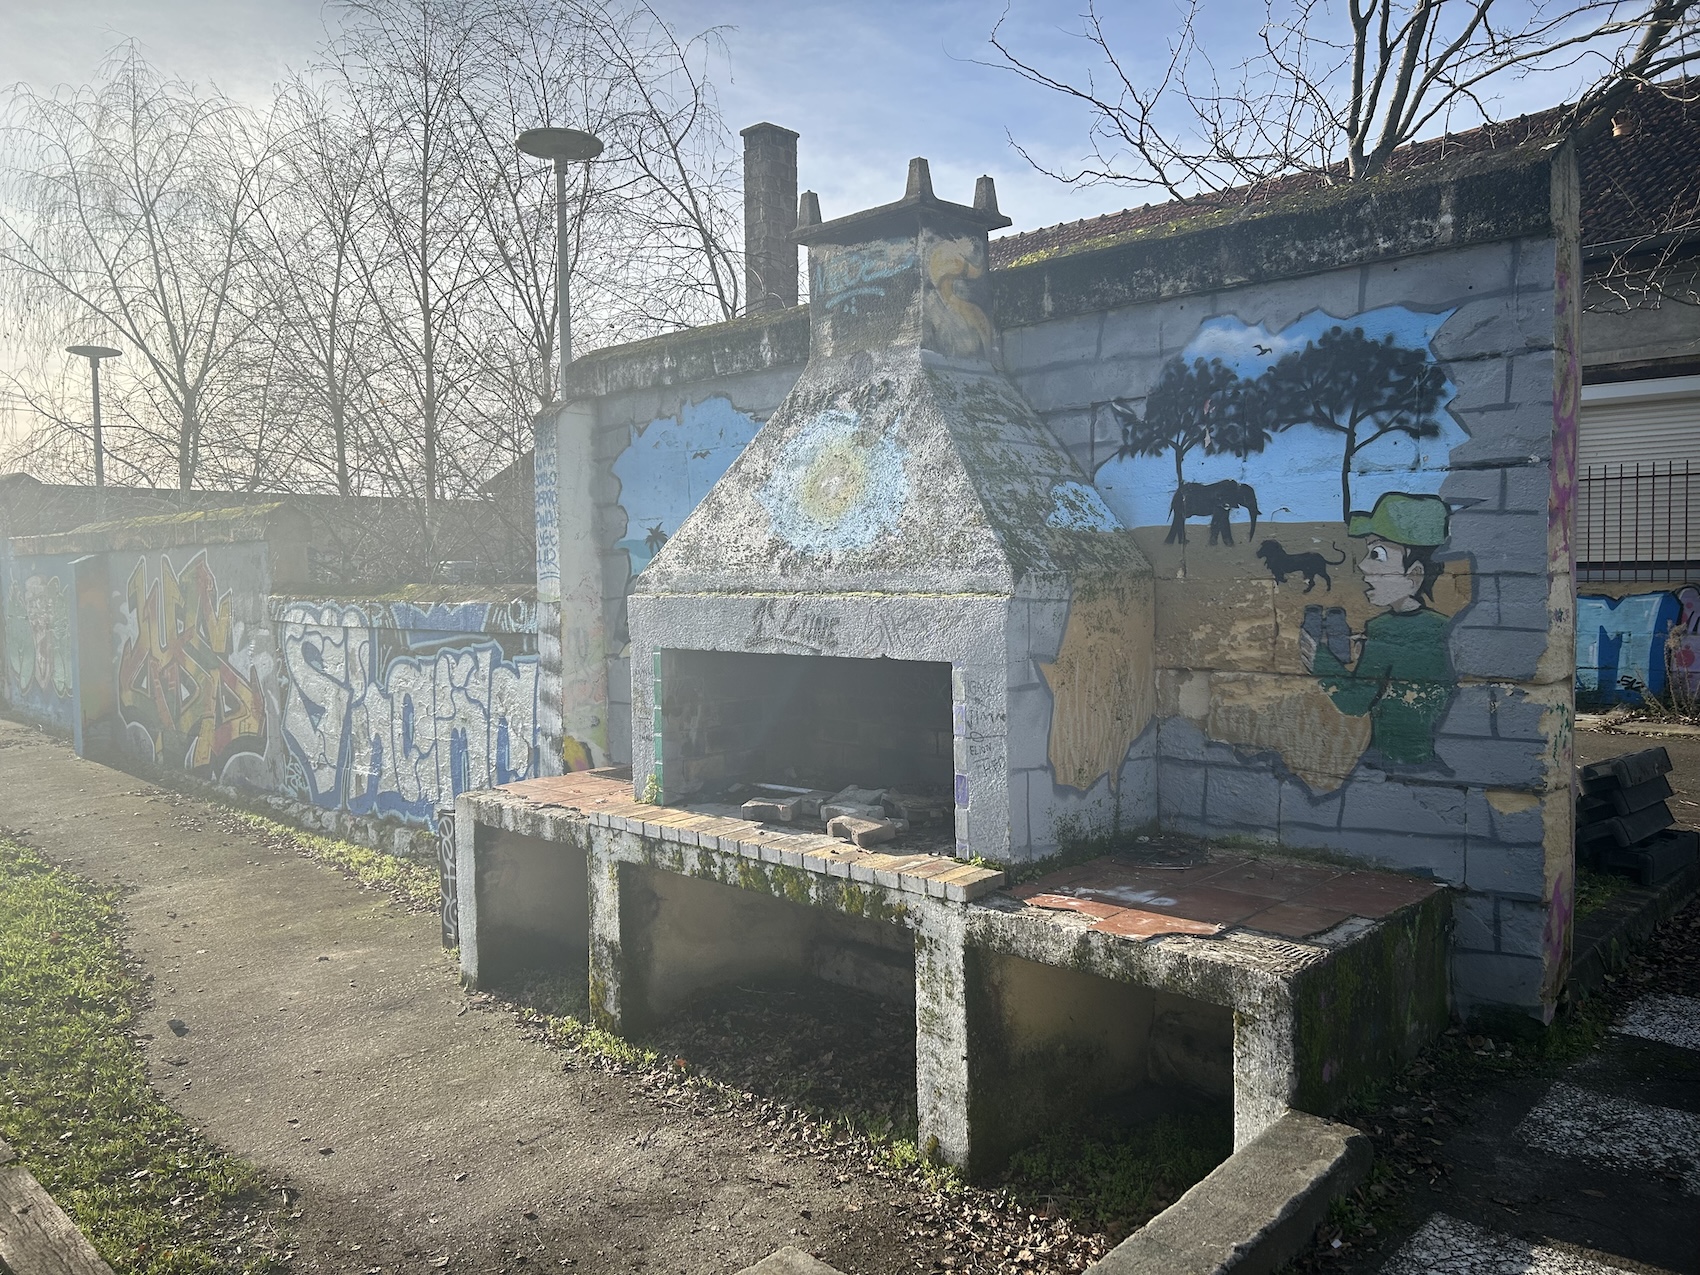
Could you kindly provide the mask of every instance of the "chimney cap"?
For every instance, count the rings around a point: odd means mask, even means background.
[[[974,205],[963,205],[939,199],[933,194],[928,160],[918,157],[910,161],[905,194],[902,199],[813,225],[800,224],[794,236],[798,243],[808,245],[819,243],[852,243],[876,236],[880,230],[876,224],[897,218],[911,221],[916,214],[931,214],[955,222],[964,227],[987,231],[1009,227],[1013,221],[997,210],[995,193],[989,178],[981,178],[977,184]],[[989,207],[982,206],[982,197],[989,200]]]
[[[758,122],[740,130],[740,136],[746,138],[759,133],[776,133],[793,140],[799,139],[800,134],[794,131],[770,122]]]

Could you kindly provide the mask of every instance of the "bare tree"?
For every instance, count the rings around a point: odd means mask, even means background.
[[[1522,76],[1557,72],[1575,96],[1554,122],[1554,132],[1589,134],[1602,128],[1627,92],[1683,73],[1697,56],[1695,0],[1559,0],[1302,0],[1279,6],[1270,0],[1256,52],[1219,79],[1204,44],[1204,0],[1190,0],[1160,73],[1141,78],[1117,52],[1094,0],[1088,0],[1082,35],[1099,62],[1086,76],[1046,69],[1011,46],[1001,20],[990,37],[1001,67],[1079,102],[1090,113],[1089,154],[1079,167],[1065,172],[1029,161],[1051,175],[1075,184],[1114,183],[1160,190],[1174,200],[1209,194],[1232,201],[1257,198],[1259,184],[1295,173],[1315,173],[1332,182],[1365,179],[1383,170],[1399,147],[1462,120],[1471,125],[1494,116],[1496,92]]]
[[[12,93],[0,143],[9,155],[0,202],[0,264],[11,299],[24,311],[38,350],[48,352],[65,339],[115,338],[127,352],[113,379],[115,415],[129,416],[130,464],[151,473],[162,452],[174,461],[177,486],[193,487],[201,468],[204,432],[230,401],[232,359],[248,332],[234,296],[241,283],[245,224],[259,158],[250,119],[229,100],[159,76],[130,45],[118,49],[99,84],[73,93],[42,95],[21,87]]]

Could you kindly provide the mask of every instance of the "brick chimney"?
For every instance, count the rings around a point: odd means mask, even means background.
[[[799,301],[797,244],[792,240],[798,204],[797,133],[765,121],[741,130],[744,141],[744,199],[747,314],[758,314],[795,306]]]

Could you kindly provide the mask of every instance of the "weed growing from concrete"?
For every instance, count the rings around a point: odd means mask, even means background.
[[[265,1184],[253,1168],[213,1147],[151,1088],[142,1056],[133,1039],[135,1014],[145,989],[119,946],[117,900],[14,841],[0,838],[0,1061],[0,1130],[41,1184],[80,1226],[114,1269],[146,1275],[188,1275],[200,1272],[268,1272],[283,1269],[276,1242],[259,1207]]]
[[[416,910],[436,909],[440,903],[439,871],[433,866],[343,840],[308,832],[256,814],[235,810],[224,810],[220,815],[228,830],[254,836],[273,849],[291,849],[311,859],[333,867],[371,888],[381,889]]]

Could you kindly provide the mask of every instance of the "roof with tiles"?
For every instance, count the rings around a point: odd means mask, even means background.
[[[1584,245],[1616,244],[1654,234],[1700,229],[1700,94],[1682,90],[1690,86],[1665,85],[1638,89],[1626,103],[1627,127],[1620,136],[1611,128],[1603,130],[1579,155]],[[1187,221],[1201,215],[1239,208],[1254,212],[1328,184],[1328,174],[1313,171],[1192,199],[1153,204],[993,239],[989,247],[993,268],[1006,268],[1030,260],[1108,247],[1130,233]],[[1553,109],[1409,145],[1393,155],[1387,171],[1397,173],[1445,159],[1514,147],[1553,137],[1563,121],[1564,108]]]

